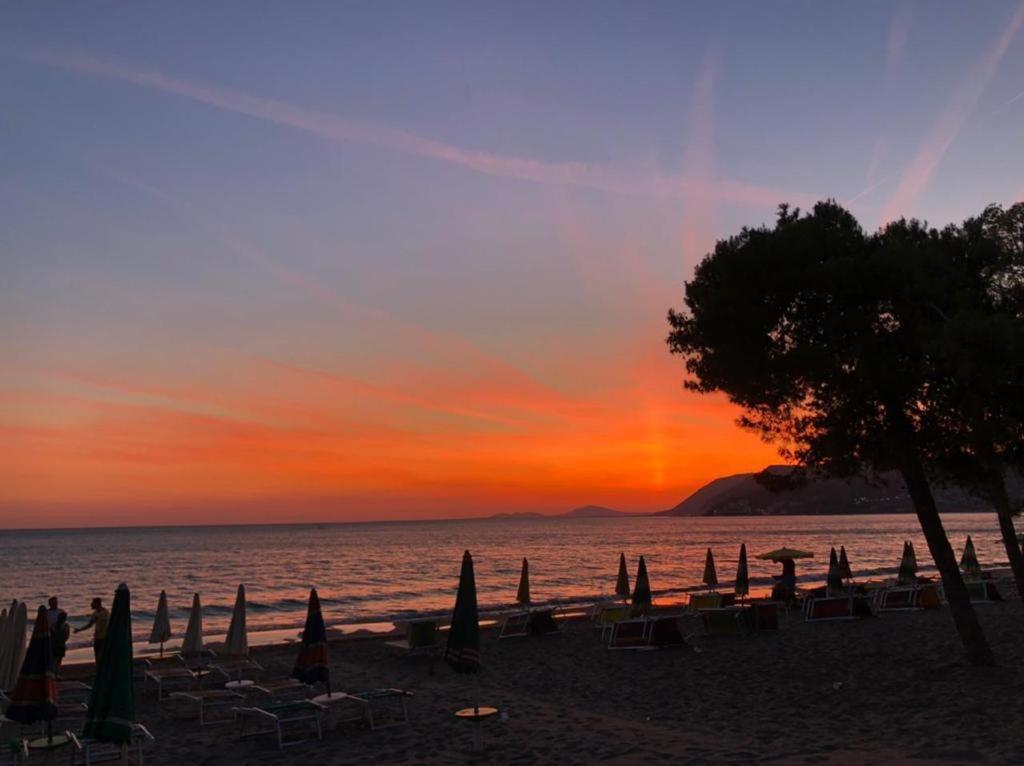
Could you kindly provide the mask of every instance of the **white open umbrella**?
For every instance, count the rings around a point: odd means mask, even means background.
[[[247,658],[249,654],[246,620],[246,599],[244,585],[239,584],[236,599],[225,641],[224,654],[231,658],[242,659]]]
[[[15,684],[21,668],[26,646],[27,607],[23,602],[19,602],[15,608],[13,621],[9,616],[9,622],[7,639],[8,651],[5,656],[5,667],[6,675],[2,685],[5,690],[12,690]]]
[[[153,626],[149,640],[150,644],[160,644],[160,655],[163,656],[164,643],[169,640],[172,635],[169,617],[168,606],[166,592],[162,590],[159,597],[158,604]]]
[[[195,592],[184,639],[181,649],[181,654],[185,657],[200,658],[204,651],[204,646],[202,634],[202,614],[199,594]]]

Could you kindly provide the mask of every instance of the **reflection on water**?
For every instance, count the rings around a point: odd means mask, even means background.
[[[4,573],[0,586],[3,605],[17,596],[33,608],[55,593],[75,624],[85,621],[90,599],[98,594],[110,602],[116,583],[126,581],[132,588],[136,634],[148,632],[160,589],[167,589],[173,629],[180,637],[194,590],[203,597],[205,630],[215,640],[225,632],[238,583],[247,585],[250,631],[297,626],[302,622],[309,586],[317,586],[329,624],[368,623],[451,609],[463,548],[473,551],[481,608],[510,604],[515,597],[521,557],[528,556],[534,599],[588,599],[613,590],[619,552],[624,550],[633,572],[638,555],[646,556],[655,593],[672,593],[700,583],[706,546],[714,549],[722,583],[733,579],[740,542],[747,543],[753,586],[769,584],[777,566],[754,558],[759,553],[784,544],[814,552],[817,557],[797,568],[802,580],[823,580],[830,546],[846,545],[854,572],[861,577],[891,574],[897,566],[904,538],[912,540],[923,565],[928,561],[927,549],[914,515],[822,517],[540,519],[273,526],[0,532],[0,556]],[[943,518],[958,555],[968,532],[972,534],[983,566],[1005,562],[994,514],[949,514]]]

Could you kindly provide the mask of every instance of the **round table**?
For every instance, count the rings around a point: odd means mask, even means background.
[[[469,721],[473,723],[478,724],[491,718],[498,714],[498,709],[493,707],[471,707],[458,710],[455,715],[457,719]],[[481,734],[478,726],[474,727],[473,744],[473,750],[478,753],[482,748]]]
[[[46,750],[53,749],[64,746],[70,741],[68,736],[62,734],[52,736],[52,738],[45,736],[32,740],[28,744],[29,750]]]
[[[230,681],[225,684],[225,688],[231,690],[244,689],[254,685],[255,681],[248,679],[239,679],[237,680]]]

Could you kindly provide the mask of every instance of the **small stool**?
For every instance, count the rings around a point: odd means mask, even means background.
[[[482,737],[479,724],[498,714],[498,709],[493,707],[471,707],[456,711],[455,715],[458,719],[470,721],[475,724],[473,738],[473,752],[480,752],[482,749]]]

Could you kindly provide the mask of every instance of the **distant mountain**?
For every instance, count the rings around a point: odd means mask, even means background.
[[[513,519],[554,518],[604,518],[633,516],[638,515],[628,513],[597,505],[585,505],[560,514],[545,514],[527,511],[523,512],[499,512],[483,518],[492,519],[502,519],[506,520]]]
[[[593,505],[586,505],[571,510],[561,515],[562,517],[585,518],[602,518],[629,516],[636,515],[601,506]]]
[[[655,515],[682,516],[814,515],[894,513],[913,513],[913,507],[902,478],[894,473],[881,475],[877,480],[828,478],[812,475],[803,487],[775,492],[764,487],[757,479],[757,473],[744,473],[713,480],[696,491],[674,507]],[[939,510],[945,512],[971,512],[992,511],[985,503],[956,489],[941,487],[932,487]],[[793,466],[768,466],[763,472],[783,477],[792,472]],[[1019,496],[1024,490],[1024,483],[1018,475],[1008,480],[1012,495]]]

